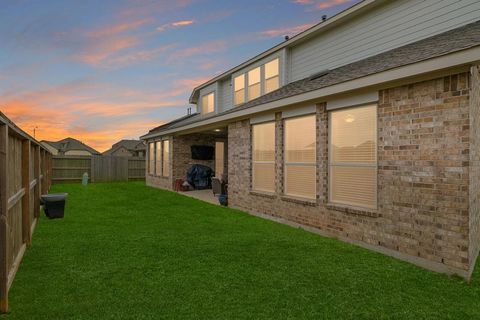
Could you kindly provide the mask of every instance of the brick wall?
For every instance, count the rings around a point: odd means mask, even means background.
[[[148,165],[149,167],[149,152],[148,143],[153,141],[153,140],[147,142],[146,161],[146,185],[154,187],[156,187],[164,189],[173,189],[174,181],[171,174],[167,177],[153,175],[149,174]],[[172,152],[170,152],[169,157],[170,162],[169,163],[170,173],[172,172],[173,158]],[[170,150],[172,150],[172,142],[173,142],[171,137],[168,138],[170,145]]]
[[[472,269],[473,267],[480,248],[480,71],[478,66],[473,66],[471,72],[470,127],[470,211],[470,249],[469,253]]]
[[[276,115],[276,173],[277,195],[265,195],[251,191],[251,129],[248,120],[231,123],[228,128],[229,158],[229,202],[232,206],[242,208],[255,213],[262,213],[314,228],[328,235],[366,244],[436,270],[447,270],[467,276],[471,263],[469,259],[469,242],[474,241],[479,244],[478,235],[469,238],[469,202],[469,140],[470,136],[469,103],[469,73],[461,73],[442,78],[379,91],[378,123],[378,211],[355,210],[328,205],[328,114],[323,104],[317,105],[317,201],[302,201],[283,196],[283,154],[282,147],[283,125],[280,113]]]
[[[174,181],[178,179],[186,180],[186,175],[189,168],[194,164],[199,164],[207,166],[214,170],[215,166],[214,160],[193,160],[191,157],[191,145],[202,145],[215,147],[215,138],[213,135],[197,134],[190,134],[188,135],[177,136],[173,138],[173,149],[174,161],[172,170],[173,174]]]

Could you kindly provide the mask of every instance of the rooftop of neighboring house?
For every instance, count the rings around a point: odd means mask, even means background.
[[[103,154],[107,155],[111,155],[112,154],[117,150],[121,148],[125,148],[127,150],[131,152],[145,151],[146,147],[144,143],[140,140],[132,140],[124,139],[112,145],[112,147],[108,150],[103,153]]]
[[[76,139],[69,137],[58,141],[50,141],[42,140],[41,142],[49,145],[56,149],[60,153],[64,153],[70,151],[86,151],[92,154],[96,155],[100,155],[100,152],[80,141]]]

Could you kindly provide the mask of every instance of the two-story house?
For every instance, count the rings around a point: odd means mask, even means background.
[[[176,179],[184,179],[190,166],[199,163],[211,167],[217,176],[228,175],[228,198],[230,206],[299,226],[399,258],[439,272],[455,273],[469,279],[480,248],[480,23],[480,0],[395,0],[365,0],[225,72],[194,89],[189,101],[196,106],[196,112],[151,130],[143,138],[147,143],[147,185],[173,190]],[[208,146],[216,148],[212,158],[192,159],[191,146]]]

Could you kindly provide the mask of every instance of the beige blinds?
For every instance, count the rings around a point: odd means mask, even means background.
[[[258,67],[248,72],[248,101],[258,98],[261,94],[261,85],[260,80],[261,82],[260,70],[261,72],[260,67]]]
[[[265,94],[273,91],[279,88],[279,59],[275,59],[270,62],[265,64]]]
[[[377,182],[376,177],[377,155],[377,132],[376,128],[377,114],[376,104],[368,106],[332,111],[330,117],[330,202],[339,203],[370,208],[376,208],[376,190]]]
[[[271,192],[275,192],[275,122],[270,122],[268,123],[258,124],[252,126],[252,143],[253,141],[252,150],[252,184],[253,190]]]
[[[238,105],[244,103],[245,101],[245,74],[241,74],[234,79],[234,105]]]
[[[162,175],[165,177],[169,177],[170,173],[170,168],[169,164],[170,160],[169,155],[170,151],[170,147],[169,140],[164,140],[163,143],[163,166]]]
[[[218,141],[215,144],[215,176],[219,178],[224,174],[224,161],[225,161],[224,157],[225,155],[224,142]]]
[[[155,170],[155,148],[154,143],[149,143],[149,165],[148,170],[149,168],[149,174],[153,175]]]
[[[316,119],[314,114],[307,116],[289,119],[285,120],[285,144],[284,148],[285,152],[285,194],[293,196],[314,199],[316,198]]]
[[[156,142],[156,146],[155,161],[155,172],[157,176],[160,176],[161,174],[162,164],[161,159],[162,155],[161,148],[161,142],[159,141],[160,142]]]

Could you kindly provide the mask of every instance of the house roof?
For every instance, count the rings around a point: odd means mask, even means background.
[[[137,151],[142,151],[146,149],[145,145],[144,144],[141,140],[126,140],[126,139],[120,141],[116,143],[108,150],[102,153],[108,155],[112,154],[117,150],[122,147],[132,152]]]
[[[348,81],[396,68],[420,62],[474,47],[480,46],[480,21],[478,21],[459,28],[382,53],[329,71],[323,76],[316,78],[310,77],[290,83],[270,93],[231,109],[209,116],[205,116],[197,113],[190,116],[181,118],[156,128],[150,130],[149,134],[160,133],[164,131],[181,127],[196,122],[217,117],[249,108],[331,86]]]
[[[65,152],[69,151],[78,150],[87,151],[93,154],[99,155],[101,153],[96,150],[80,141],[76,139],[69,137],[62,140],[56,142],[43,140],[41,142],[49,144],[60,152]]]
[[[389,0],[363,0],[358,3],[338,13],[324,21],[323,20],[317,24],[276,45],[252,58],[236,66],[200,85],[194,88],[191,94],[189,101],[191,103],[197,103],[198,95],[199,90],[217,81],[228,77],[233,73],[252,64],[253,63],[284,48],[292,46],[311,37],[328,30],[362,13],[371,10],[373,7]]]

